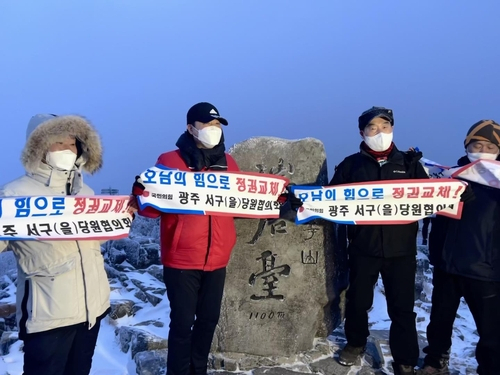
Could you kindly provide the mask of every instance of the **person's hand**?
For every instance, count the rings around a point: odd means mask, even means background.
[[[127,205],[127,213],[129,213],[133,218],[135,217],[135,213],[138,212],[138,204],[137,197],[143,195],[145,188],[145,187],[142,183],[140,176],[135,176],[135,180],[133,184],[132,191],[129,201]]]
[[[292,193],[288,187],[287,187],[285,192],[279,196],[278,201],[282,205],[283,205],[288,202],[289,202],[292,209],[294,210],[298,210],[303,204],[303,203],[300,199],[296,197],[294,193]]]
[[[136,212],[138,211],[138,207],[137,198],[135,195],[130,195],[129,201],[127,205],[127,213],[134,217]]]
[[[145,187],[142,183],[140,176],[136,176],[135,179],[135,181],[132,188],[132,195],[136,197],[142,195],[145,189]]]

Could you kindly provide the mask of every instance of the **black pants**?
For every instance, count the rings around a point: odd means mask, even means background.
[[[82,323],[65,327],[58,328],[47,331],[25,335],[23,339],[24,343],[24,360],[23,375],[88,375],[90,371],[100,325],[101,319],[98,319],[94,327],[88,330],[88,323]]]
[[[483,281],[461,276],[450,274],[438,269],[434,269],[433,282],[432,306],[430,320],[427,330],[428,347],[423,350],[427,353],[425,364],[435,367],[439,367],[440,361],[448,359],[452,341],[451,341],[454,322],[461,297],[464,297],[475,321],[479,337],[476,349],[476,357],[478,364],[477,373],[483,375],[500,374],[500,282],[493,282]]]
[[[207,373],[207,363],[214,332],[219,319],[226,272],[225,267],[214,271],[184,270],[164,267],[164,280],[170,305],[170,329],[168,339],[167,375],[183,375],[190,374],[203,375]]]
[[[373,304],[374,288],[380,272],[383,281],[387,303],[388,313],[391,319],[390,336],[390,348],[395,362],[399,364],[416,366],[419,354],[419,349],[416,328],[416,315],[413,310],[414,305],[416,261],[415,256],[407,256],[392,258],[379,258],[355,255],[349,257],[350,274],[349,276],[350,284],[347,294],[345,329],[346,338],[349,344],[356,347],[365,346],[369,335],[368,324],[368,311]]]

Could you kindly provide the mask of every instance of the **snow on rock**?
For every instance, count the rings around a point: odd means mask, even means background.
[[[127,353],[130,349],[131,357],[134,358],[138,353],[150,350],[167,348],[168,346],[167,340],[161,338],[141,329],[123,326],[114,331],[120,344],[121,352]]]
[[[139,353],[134,357],[136,365],[137,373],[139,375],[153,375],[164,374],[166,371],[166,365],[168,349],[160,349],[156,350],[144,351]]]

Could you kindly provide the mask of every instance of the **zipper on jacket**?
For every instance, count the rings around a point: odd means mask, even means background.
[[[19,338],[22,340],[26,339],[27,331],[26,325],[29,318],[28,307],[27,303],[29,298],[29,294],[33,292],[32,291],[29,278],[25,282],[25,288],[23,297],[21,303],[21,318],[19,322]],[[32,309],[31,311],[31,316],[32,314]]]
[[[210,251],[211,244],[212,230],[212,219],[210,214],[208,217],[209,222],[208,223],[208,237],[207,250],[205,260],[205,265],[204,263],[205,267],[207,264]]]
[[[84,289],[84,297],[86,313],[86,320],[89,324],[89,329],[93,327],[90,323],[89,320],[88,302],[87,299],[87,288],[85,276],[83,261],[82,252],[79,243],[79,241],[75,241],[79,252],[80,258],[80,263],[82,272],[82,276]]]

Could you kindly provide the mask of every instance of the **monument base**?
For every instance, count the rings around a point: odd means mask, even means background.
[[[248,371],[263,367],[288,367],[300,372],[307,369],[307,364],[326,358],[331,358],[336,348],[331,342],[324,338],[316,338],[312,349],[306,352],[300,353],[289,357],[275,356],[268,357],[251,355],[240,353],[216,353],[210,354],[209,362],[209,366],[211,370],[240,371]]]

